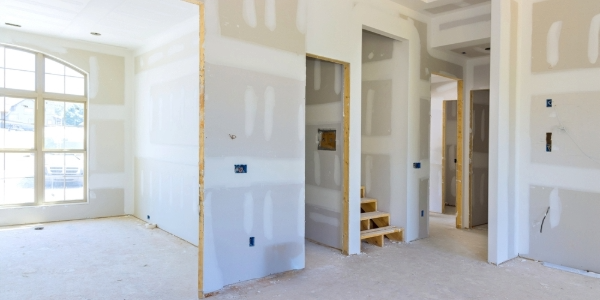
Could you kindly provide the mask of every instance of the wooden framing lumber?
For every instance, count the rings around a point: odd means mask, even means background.
[[[463,161],[463,151],[464,139],[463,135],[464,131],[463,120],[464,113],[463,80],[457,80],[458,101],[457,102],[457,147],[456,182],[456,208],[457,212],[456,217],[456,228],[462,228],[463,208]]]
[[[205,112],[205,51],[204,47],[205,37],[205,19],[204,14],[205,10],[204,3],[198,0],[183,0],[183,1],[197,5],[199,9],[199,94],[199,160],[198,164],[199,170],[199,197],[198,201],[199,217],[199,222],[198,265],[198,298],[205,298],[204,287],[203,283],[204,275],[203,263],[204,261],[204,178],[204,171],[205,167],[204,158],[204,136],[205,120],[204,116]]]

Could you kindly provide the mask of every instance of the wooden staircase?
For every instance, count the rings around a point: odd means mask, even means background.
[[[384,236],[391,240],[398,241],[403,241],[403,229],[394,226],[390,226],[390,214],[386,212],[381,212],[377,210],[377,200],[375,199],[366,197],[366,190],[364,186],[361,186],[360,194],[361,196],[361,240],[364,240],[368,243],[383,247],[384,241]]]

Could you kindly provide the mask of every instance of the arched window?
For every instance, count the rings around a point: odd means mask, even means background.
[[[69,64],[41,53],[6,45],[0,45],[0,206],[19,205],[39,205],[87,201],[86,182],[87,174],[87,75]]]

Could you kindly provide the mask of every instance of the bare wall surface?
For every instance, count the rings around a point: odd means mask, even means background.
[[[515,174],[511,179],[515,183],[518,222],[513,225],[508,217],[507,229],[517,226],[518,254],[534,259],[585,270],[600,271],[597,258],[592,254],[600,252],[600,246],[594,231],[588,229],[600,226],[599,219],[592,214],[598,211],[600,189],[597,183],[600,152],[600,143],[596,130],[599,92],[598,79],[600,75],[598,47],[600,6],[594,1],[569,1],[555,0],[542,2],[528,1],[512,2],[512,15],[518,15],[518,30],[509,31],[510,40],[518,41],[518,47],[503,48],[505,54],[514,54],[513,61],[519,62],[515,74],[516,80],[510,82],[508,91],[515,93],[515,118],[509,119],[516,132],[515,160],[514,164]],[[549,153],[546,149],[546,136],[549,132],[552,146]],[[541,234],[541,221],[548,211]],[[490,144],[490,153],[494,150]]]
[[[306,1],[221,1],[211,0],[205,2],[206,24],[205,157],[204,285],[204,293],[215,291],[226,285],[285,271],[304,268],[305,214],[305,94],[306,58],[305,53]],[[234,165],[247,165],[247,173],[234,173]],[[253,247],[248,244],[250,236],[255,238]]]
[[[176,38],[162,40],[156,37],[149,41],[150,49],[141,49],[135,58],[136,119],[135,186],[135,214],[138,218],[157,225],[161,228],[193,244],[198,245],[198,172],[199,76],[199,42],[198,15],[194,23],[183,33],[174,29],[170,31]],[[190,9],[198,8],[190,3]]]
[[[132,133],[131,108],[133,104],[132,89],[126,85],[131,82],[133,71],[133,59],[130,52],[121,48],[36,35],[8,30],[0,30],[0,43],[24,47],[47,54],[74,65],[87,73],[89,86],[88,119],[88,203],[0,209],[0,226],[7,225],[114,216],[133,212],[133,162],[130,157]]]
[[[471,145],[470,174],[470,206],[471,226],[478,226],[488,223],[488,190],[489,168],[488,164],[489,160],[489,90],[472,91],[471,122],[471,132],[470,139]]]
[[[306,210],[305,214],[306,226],[306,238],[337,249],[342,249],[342,221],[343,207],[342,178],[343,172],[342,168],[344,140],[342,108],[343,100],[343,65],[337,64],[312,58],[306,58],[306,121],[305,142]],[[318,149],[319,141],[319,130],[331,130],[335,130],[336,147],[334,151]]]
[[[446,100],[444,103],[445,122],[444,127],[444,162],[443,160],[444,165],[443,172],[444,172],[443,199],[445,205],[456,206],[456,164],[455,160],[457,159],[457,100]]]

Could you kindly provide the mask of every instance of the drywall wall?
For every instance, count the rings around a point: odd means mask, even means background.
[[[442,72],[462,77],[462,67],[458,64],[458,68],[444,64],[430,63],[430,58],[450,61],[461,62],[462,56],[436,52],[427,45],[427,18],[392,1],[356,1],[352,3],[342,0],[330,1],[308,1],[306,48],[309,53],[349,62],[351,70],[350,87],[350,215],[349,233],[350,241],[350,253],[357,253],[359,249],[359,215],[359,189],[362,181],[358,174],[364,175],[364,166],[361,165],[363,151],[375,155],[385,155],[392,142],[397,149],[398,160],[391,162],[396,174],[394,178],[394,197],[399,200],[391,206],[392,222],[406,229],[406,240],[419,239],[421,219],[421,208],[419,191],[421,179],[429,177],[429,164],[426,151],[421,151],[421,141],[428,140],[429,130],[421,128],[421,107],[429,104],[429,77],[425,75],[421,78],[421,73]],[[405,78],[402,85],[397,87],[401,91],[395,100],[404,107],[394,114],[392,121],[398,135],[391,138],[362,136],[361,114],[362,96],[362,28],[401,41],[408,41],[400,50],[405,52],[402,65],[387,66]],[[412,163],[419,161],[423,164],[421,169],[412,169]],[[421,49],[425,49],[423,64],[421,62]]]
[[[489,171],[488,167],[489,157],[489,90],[474,90],[471,95],[470,118],[470,127],[471,131],[470,138],[470,186],[469,190],[470,202],[470,222],[469,227],[482,225],[488,223],[488,185]]]
[[[226,1],[206,0],[205,5],[206,48],[205,114],[204,227],[203,292],[208,293],[219,289],[226,285],[285,271],[304,268],[305,218],[305,114],[306,54],[305,49],[306,1]],[[246,173],[236,173],[235,165],[246,165]],[[249,245],[250,237],[254,237],[254,246]]]
[[[305,115],[306,121],[305,140],[305,170],[306,182],[305,186],[306,208],[305,214],[306,226],[306,238],[328,246],[340,249],[342,248],[342,217],[343,209],[342,178],[343,174],[342,165],[344,144],[343,119],[343,65],[312,58],[306,58],[306,108]],[[324,137],[319,134],[320,130],[335,130],[335,150],[319,148],[319,143]]]
[[[87,203],[52,205],[32,207],[8,208],[0,208],[0,226],[7,225],[114,216],[133,213],[133,162],[131,158],[132,148],[133,124],[132,119],[133,91],[131,87],[133,75],[133,57],[130,51],[121,48],[91,43],[61,39],[9,30],[0,29],[0,43],[19,46],[44,53],[74,65],[88,73],[89,92],[88,115],[88,186]]]
[[[464,47],[477,45],[489,42],[491,31],[491,2],[480,5],[467,7],[467,8],[444,14],[440,14],[431,20],[431,28],[430,32],[431,37],[432,47],[443,49],[456,49],[458,44]]]
[[[490,56],[482,57],[468,59],[465,64],[465,77],[463,95],[464,107],[469,108],[471,105],[471,91],[476,90],[489,90],[490,86]],[[468,202],[469,193],[463,193],[463,227],[468,227],[470,222],[470,206]],[[470,113],[465,113],[463,116],[463,124],[464,128],[470,128],[471,118]],[[470,188],[469,176],[465,176],[463,179],[463,191],[468,191]],[[463,141],[463,149],[470,149],[470,140],[466,137]],[[470,161],[469,151],[463,151],[463,161]],[[469,174],[469,164],[463,164],[463,174]]]
[[[456,81],[451,79],[436,75],[432,75],[430,88],[431,94],[431,104],[430,111],[431,121],[429,141],[430,146],[425,150],[429,152],[430,163],[429,168],[430,183],[429,190],[429,212],[442,213],[442,183],[443,143],[443,135],[444,131],[443,120],[443,106],[445,100],[456,100],[458,91]]]
[[[397,162],[402,160],[402,144],[401,139],[406,133],[400,129],[398,117],[406,106],[406,102],[393,100],[401,99],[403,91],[401,87],[406,77],[406,72],[399,71],[405,64],[407,53],[408,43],[395,40],[363,29],[362,48],[362,105],[361,110],[363,145],[370,141],[379,141],[377,148],[373,144],[362,148],[362,175],[361,182],[366,188],[366,197],[378,199],[378,210],[391,213],[390,224],[395,226],[404,227],[404,217],[402,213],[400,196],[402,192],[399,186],[393,183],[398,181],[404,170],[396,166]],[[383,145],[381,141],[387,142]]]
[[[457,115],[458,109],[457,100],[448,100],[444,101],[444,108],[443,112],[444,116],[443,141],[443,175],[443,184],[442,197],[444,205],[452,206],[456,206],[456,194],[457,180],[456,176],[457,142]]]
[[[135,192],[135,216],[159,227],[193,244],[198,245],[198,181],[199,79],[199,13],[195,16],[182,22],[182,24],[148,40],[145,46],[136,51],[135,60]],[[197,10],[197,6],[189,4],[190,8]]]
[[[598,227],[600,221],[591,212],[597,211],[599,188],[596,182],[600,175],[597,161],[600,156],[597,135],[593,130],[597,119],[599,87],[600,70],[598,66],[598,22],[600,7],[592,1],[493,1],[493,37],[499,35],[492,44],[490,106],[490,261],[501,262],[517,255],[576,268],[598,272],[597,254],[600,249],[595,234],[587,229]],[[552,133],[550,153],[546,151],[546,133]],[[543,228],[541,223],[546,215]]]

